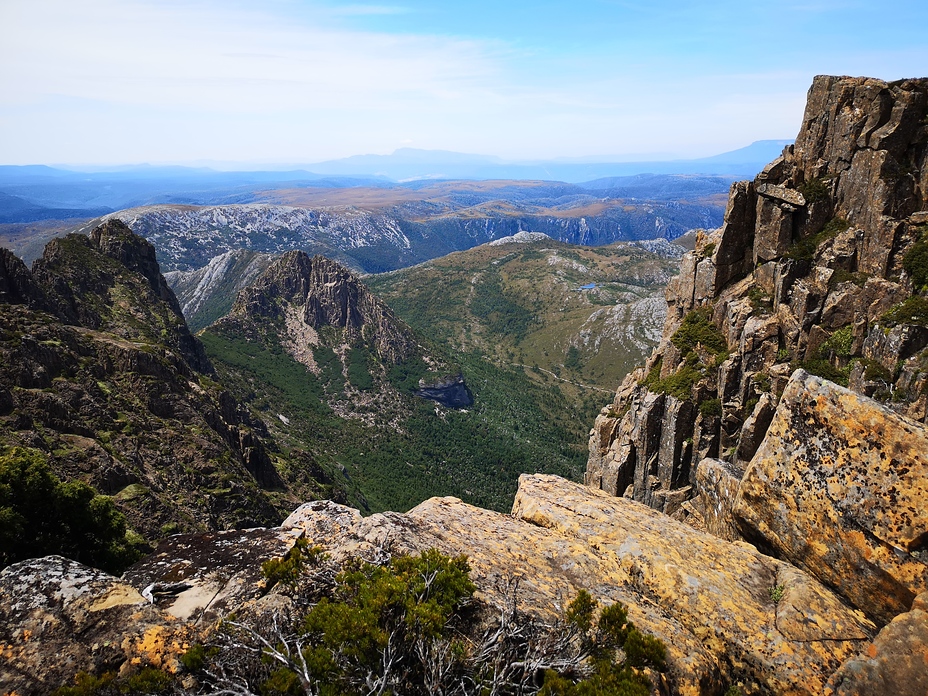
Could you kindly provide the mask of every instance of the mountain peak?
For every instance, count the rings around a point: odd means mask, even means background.
[[[348,269],[337,262],[319,255],[311,257],[303,251],[292,251],[284,254],[263,273],[252,286],[240,291],[230,315],[236,318],[267,318],[283,320],[293,346],[318,340],[318,332],[328,328],[342,331],[345,343],[361,342],[369,346],[379,359],[392,363],[402,362],[417,350],[417,343],[408,327]]]

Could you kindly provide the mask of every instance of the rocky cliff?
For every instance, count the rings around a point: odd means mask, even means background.
[[[46,462],[59,479],[82,481],[114,499],[136,533],[153,540],[170,533],[272,523],[280,518],[277,503],[290,510],[296,498],[289,498],[265,444],[266,429],[219,385],[200,342],[190,334],[174,295],[161,276],[152,246],[118,221],[110,221],[87,236],[73,235],[53,241],[31,271],[11,253],[0,249],[0,445],[4,451],[21,446]]]
[[[602,410],[591,433],[586,483],[619,496],[627,496],[670,514],[703,523],[689,500],[725,477],[736,481],[764,438],[791,372],[800,367],[885,403],[890,409],[924,423],[928,417],[928,189],[928,79],[888,82],[864,78],[816,77],[810,90],[803,123],[795,143],[751,181],[733,184],[722,228],[701,234],[695,250],[684,258],[681,274],[667,287],[669,311],[661,342],[644,367],[628,375],[610,406]],[[699,465],[707,457],[723,460],[722,465]]]

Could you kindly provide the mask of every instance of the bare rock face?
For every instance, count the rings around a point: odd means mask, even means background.
[[[820,578],[880,625],[909,609],[916,595],[928,590],[928,565],[922,555],[928,542],[928,433],[923,426],[898,415],[874,401],[802,371],[797,371],[782,395],[777,412],[764,441],[745,472],[733,510],[738,526],[744,536]]]
[[[705,458],[697,465],[696,483],[699,494],[691,503],[696,507],[698,518],[704,521],[705,530],[723,539],[733,541],[742,539],[732,514],[732,509],[744,472],[731,463],[716,459]]]
[[[889,693],[898,696],[921,696],[928,692],[928,660],[925,655],[928,644],[928,594],[921,594],[914,603],[911,611],[898,616],[883,629],[869,646],[859,655],[847,661],[829,680],[824,693],[828,696],[884,696]]]
[[[407,328],[382,301],[367,290],[354,274],[340,264],[321,256],[309,257],[305,252],[295,251],[284,254],[259,277],[254,284],[240,292],[232,309],[231,320],[239,316],[286,318],[280,314],[286,312],[286,305],[294,307],[298,326],[288,327],[292,333],[304,326],[318,332],[327,326],[344,332],[346,342],[361,341],[369,342],[381,359],[394,363],[402,361],[412,355],[416,348],[416,344]]]
[[[48,694],[68,682],[80,671],[99,673],[127,668],[137,661],[174,672],[179,668],[178,656],[188,648],[193,634],[189,627],[153,606],[133,587],[102,572],[58,556],[50,556],[14,564],[0,571],[0,680],[4,693],[27,695]]]
[[[822,76],[814,78],[797,141],[753,180],[732,185],[722,228],[698,234],[695,250],[683,258],[680,275],[667,286],[668,313],[661,342],[643,369],[630,374],[593,427],[585,483],[617,495],[624,495],[702,527],[708,523],[695,512],[700,506],[679,504],[700,495],[697,464],[706,456],[745,466],[762,441],[789,375],[799,366],[885,402],[891,409],[925,423],[928,416],[928,379],[923,376],[928,359],[928,319],[913,308],[928,301],[924,288],[914,287],[905,258],[928,239],[928,78],[887,83],[876,79]],[[708,328],[692,331],[695,316],[707,317],[723,342],[707,352]],[[672,399],[691,403],[695,418],[680,418],[687,408],[667,408]],[[902,311],[908,297],[915,303]]]

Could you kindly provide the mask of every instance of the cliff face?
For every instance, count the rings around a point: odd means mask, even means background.
[[[365,342],[380,359],[392,363],[404,361],[414,353],[417,345],[410,331],[379,298],[370,293],[347,268],[322,256],[309,257],[305,252],[294,251],[284,254],[261,275],[253,285],[240,292],[232,308],[230,322],[242,318],[274,320],[285,323],[290,341],[296,353],[302,348],[299,334],[317,333],[327,328],[340,332],[342,341],[347,344]]]
[[[736,482],[762,441],[791,372],[799,366],[884,402],[892,409],[924,423],[928,417],[928,301],[924,293],[928,271],[928,79],[889,83],[867,78],[816,77],[811,88],[801,130],[795,142],[752,181],[733,184],[722,229],[700,234],[695,251],[684,257],[681,273],[667,288],[669,311],[661,343],[644,367],[629,375],[597,420],[591,434],[586,483],[616,495],[625,495],[680,518],[704,523],[690,499],[700,493],[700,481],[719,475],[697,465],[706,457],[720,457]]]
[[[134,530],[151,540],[169,533],[272,523],[280,517],[272,499],[284,486],[264,445],[264,424],[250,416],[215,380],[201,343],[190,334],[174,295],[161,276],[151,245],[117,221],[110,221],[87,236],[73,235],[53,241],[31,271],[7,250],[0,250],[0,448],[23,447],[36,452],[62,480],[82,480],[100,492],[112,496]]]

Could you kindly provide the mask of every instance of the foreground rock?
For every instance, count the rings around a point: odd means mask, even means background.
[[[432,498],[405,514],[387,513],[362,518],[357,511],[328,501],[307,503],[293,513],[281,528],[173,538],[125,575],[135,588],[74,563],[56,572],[39,587],[32,566],[23,563],[4,572],[2,605],[15,608],[0,615],[16,670],[9,682],[22,695],[44,692],[51,678],[31,679],[51,650],[79,654],[54,674],[64,682],[77,670],[95,668],[94,648],[85,639],[122,646],[118,655],[102,666],[112,669],[135,655],[136,635],[147,635],[153,623],[166,637],[210,630],[216,619],[235,610],[239,616],[254,616],[286,600],[286,587],[268,588],[259,571],[261,561],[284,552],[302,535],[340,564],[360,558],[376,562],[396,553],[413,553],[434,547],[447,554],[467,554],[488,621],[514,599],[519,609],[547,621],[557,617],[582,588],[604,603],[623,602],[637,627],[660,638],[667,645],[670,668],[662,689],[671,694],[718,695],[736,683],[744,694],[766,693],[821,694],[829,677],[847,660],[863,652],[874,634],[874,626],[810,576],[784,562],[769,558],[744,543],[732,544],[663,516],[638,503],[612,497],[553,476],[525,475],[511,516],[469,506],[454,498]],[[64,626],[74,615],[83,617],[82,632],[45,632],[41,641],[31,641],[25,631],[39,631],[39,610],[24,612],[21,607],[41,606],[45,624]],[[86,608],[101,606],[106,597],[123,597],[117,618]],[[170,638],[157,664],[170,664],[181,641]],[[78,596],[68,590],[78,582],[89,588]],[[140,598],[140,592],[152,596],[152,604]],[[52,607],[44,597],[59,597]]]
[[[825,692],[829,696],[882,696],[889,694],[896,696],[922,696],[928,692],[928,618],[928,594],[922,594],[916,599],[911,611],[898,616],[880,632],[872,644],[860,655],[848,661],[830,679]]]
[[[57,555],[13,564],[0,573],[0,689],[5,694],[47,694],[69,682],[78,671],[98,673],[128,669],[139,663],[176,672],[179,667],[178,656],[188,649],[192,632],[188,626],[152,605],[133,587],[101,572]]]
[[[604,602],[625,602],[636,626],[661,638],[668,646],[671,692],[685,694],[720,694],[727,684],[741,683],[743,693],[821,693],[830,674],[867,644],[874,627],[866,619],[845,607],[837,597],[800,570],[762,555],[745,544],[730,544],[658,514],[634,502],[614,498],[553,476],[522,476],[512,517],[476,508],[452,498],[430,499],[404,515],[389,513],[366,518],[330,503],[310,503],[296,511],[285,523],[335,555],[374,557],[384,551],[417,552],[433,546],[448,554],[467,553],[481,600],[502,607],[516,582],[521,609],[553,617],[583,588]],[[774,589],[786,588],[778,602]]]
[[[928,433],[922,425],[902,417],[874,401],[802,371],[796,372],[783,393],[775,418],[762,445],[745,472],[733,510],[742,534],[818,577],[881,625],[908,609],[917,594],[928,590],[928,566],[920,555],[928,541]]]

